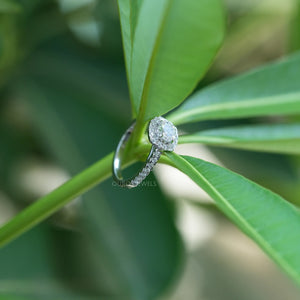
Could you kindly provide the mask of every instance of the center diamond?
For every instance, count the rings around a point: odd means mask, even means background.
[[[168,121],[162,125],[163,131],[163,139],[167,142],[169,143],[173,141],[177,133],[177,131],[175,127]]]
[[[162,117],[157,117],[153,119],[152,119],[149,126],[149,138],[151,143],[156,146],[160,149],[166,151],[172,151],[174,150],[176,146],[178,141],[178,137],[177,128],[169,121]]]

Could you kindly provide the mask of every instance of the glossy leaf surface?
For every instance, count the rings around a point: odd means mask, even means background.
[[[119,0],[119,5],[127,70],[135,114],[142,114],[143,119],[147,120],[155,116],[164,114],[179,104],[189,95],[208,68],[222,41],[224,32],[224,19],[222,5],[219,0],[188,0],[184,1],[176,0],[149,0],[137,1]]]
[[[300,283],[300,211],[278,195],[254,183],[243,177],[228,170],[197,158],[186,156],[179,156],[173,153],[166,154],[175,166],[190,177],[196,183],[214,200],[219,208],[250,237],[258,243],[265,252],[291,276]]]
[[[300,154],[300,123],[295,124],[287,124],[265,125],[238,126],[225,128],[206,130],[190,135],[181,136],[179,140],[180,143],[200,143],[217,146],[235,148],[258,151],[293,154]]]
[[[213,119],[223,119],[252,117],[266,115],[290,115],[300,113],[300,87],[299,83],[300,69],[300,52],[283,60],[260,68],[245,74],[217,83],[197,92],[184,102],[182,106],[168,117],[170,120],[177,124]]]

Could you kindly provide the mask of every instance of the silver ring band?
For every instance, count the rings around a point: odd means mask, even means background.
[[[135,121],[131,125],[122,136],[114,154],[112,170],[114,180],[119,186],[123,187],[132,188],[138,186],[149,174],[152,170],[155,165],[158,161],[163,151],[173,151],[177,144],[178,138],[177,129],[172,123],[161,117],[155,117],[150,123],[148,130],[148,134],[149,140],[152,144],[151,150],[143,167],[136,175],[126,180],[123,177],[121,173],[123,153],[127,143],[133,131],[135,126]]]

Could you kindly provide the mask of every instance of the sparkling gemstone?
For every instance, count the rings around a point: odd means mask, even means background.
[[[163,130],[163,137],[164,141],[169,143],[172,142],[175,137],[177,132],[176,133],[176,129],[169,121],[168,123],[164,123],[162,126]]]
[[[176,146],[178,141],[178,137],[177,128],[169,121],[162,117],[157,117],[153,119],[152,119],[149,126],[149,138],[152,144],[156,146],[160,149],[166,151],[172,151],[174,150]]]

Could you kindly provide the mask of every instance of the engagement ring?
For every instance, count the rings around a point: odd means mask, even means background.
[[[178,135],[177,128],[169,121],[162,117],[156,117],[151,120],[148,129],[148,138],[152,145],[150,152],[148,156],[145,164],[141,170],[134,176],[126,180],[122,178],[121,172],[123,151],[124,151],[126,144],[130,137],[133,131],[135,126],[135,122],[129,127],[123,135],[118,145],[114,156],[113,163],[113,178],[117,184],[123,187],[132,188],[138,186],[149,174],[152,170],[155,165],[158,161],[163,151],[174,151],[178,141]]]

